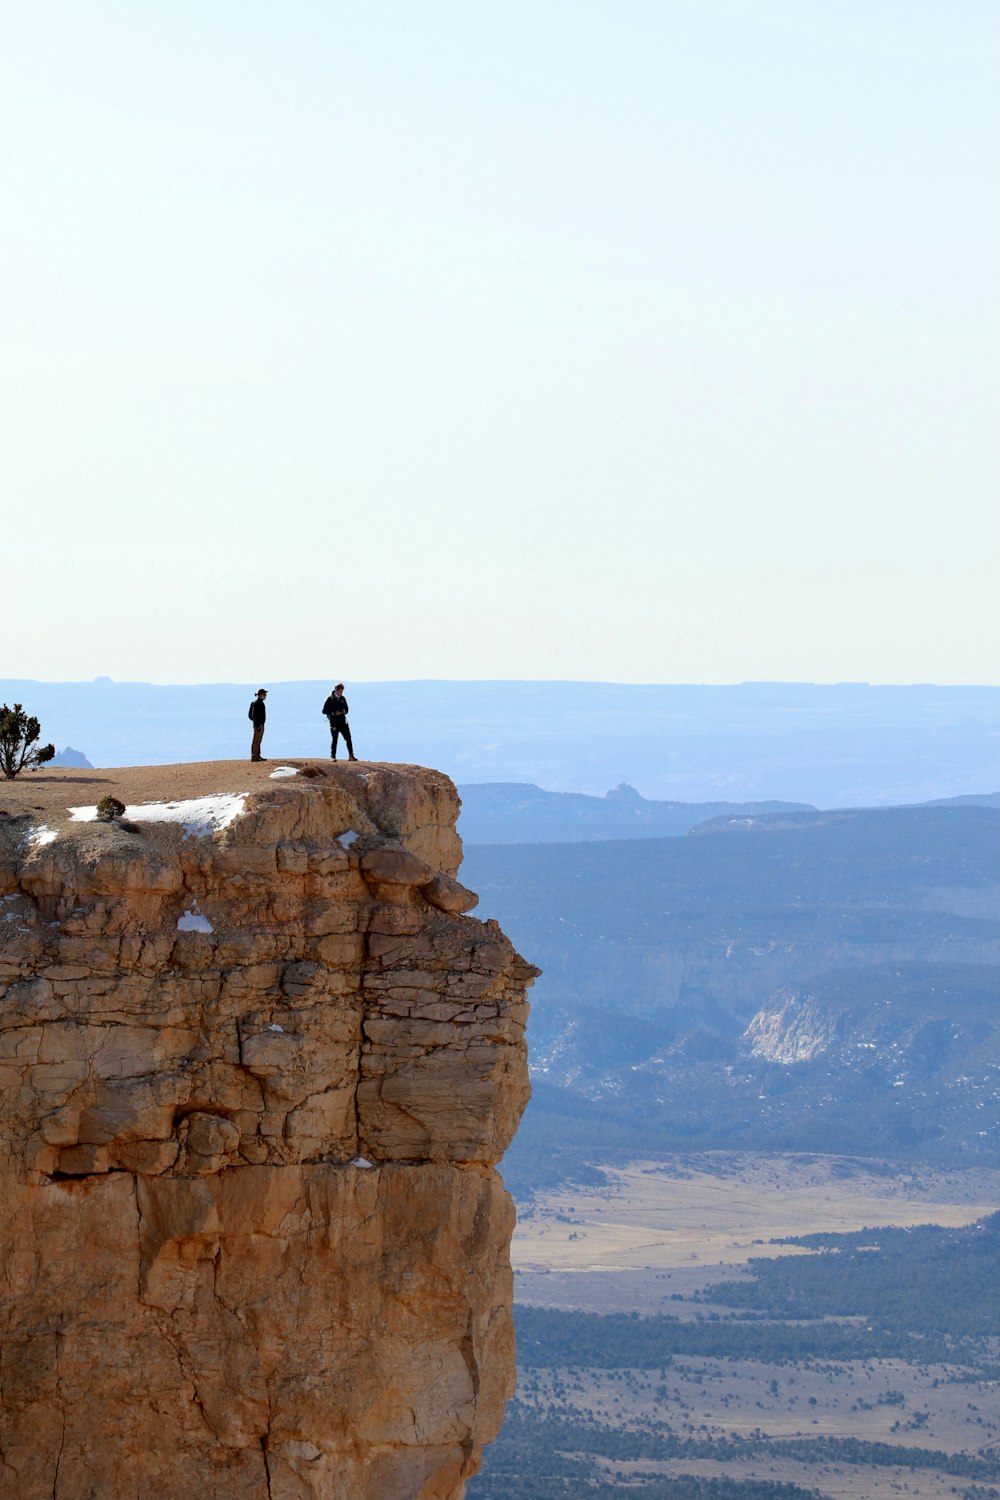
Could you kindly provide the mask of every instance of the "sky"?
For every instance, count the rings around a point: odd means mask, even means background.
[[[0,677],[194,682],[303,679],[503,678],[712,683],[760,680],[985,683],[997,681],[1000,11],[993,0],[729,0],[392,0],[49,0],[5,9],[0,62],[0,494],[6,628],[0,641]]]

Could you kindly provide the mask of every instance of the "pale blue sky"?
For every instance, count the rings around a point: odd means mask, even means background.
[[[708,682],[759,680],[996,681],[999,9],[993,0],[613,0],[264,3],[260,0],[47,0],[5,8],[0,63],[3,482],[6,615],[0,675],[188,681],[308,678],[499,677]]]

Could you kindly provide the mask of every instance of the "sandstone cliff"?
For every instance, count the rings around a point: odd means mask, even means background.
[[[495,925],[464,916],[477,899],[458,883],[457,795],[445,776],[411,767],[298,765],[298,774],[274,780],[267,766],[184,767],[23,779],[0,795],[0,1244],[2,1248],[0,1490],[6,1500],[438,1500],[459,1496],[500,1422],[514,1378],[509,1247],[514,1211],[495,1169],[527,1101],[524,990],[534,974]],[[74,821],[67,810],[110,792],[135,805],[194,791],[229,794],[159,809],[130,805],[125,823]]]

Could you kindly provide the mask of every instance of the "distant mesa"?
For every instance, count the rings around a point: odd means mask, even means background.
[[[810,804],[778,801],[739,802],[722,801],[689,803],[646,799],[632,784],[623,781],[601,797],[580,793],[550,792],[530,783],[468,783],[459,787],[463,805],[460,829],[465,844],[546,843],[680,837],[710,819],[738,816],[747,821],[768,814],[792,815],[817,812]]]
[[[94,769],[93,765],[84,753],[72,747],[67,746],[56,754],[48,765],[84,769]]]

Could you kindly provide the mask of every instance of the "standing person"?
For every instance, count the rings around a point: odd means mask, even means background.
[[[337,683],[325,701],[322,710],[329,720],[331,734],[331,759],[337,760],[338,736],[343,735],[351,762],[356,760],[353,750],[351,735],[347,720],[349,710],[347,700],[343,695],[344,683]]]
[[[254,724],[250,761],[259,762],[266,759],[260,754],[266,719],[266,709],[265,702],[267,695],[267,690],[261,688],[257,692],[248,710],[248,717]]]

